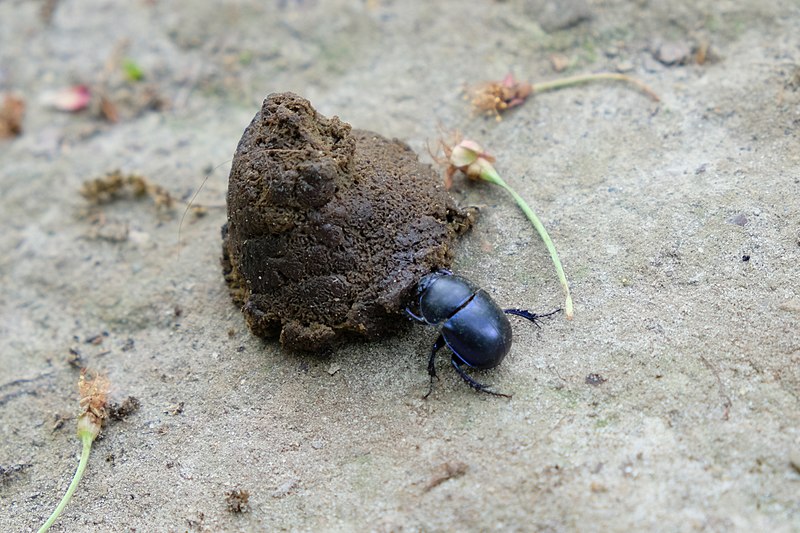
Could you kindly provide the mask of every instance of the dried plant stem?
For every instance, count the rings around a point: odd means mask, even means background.
[[[551,81],[532,84],[532,92],[535,93],[564,88],[594,81],[608,80],[625,82],[634,85],[656,102],[661,101],[658,96],[648,85],[633,77],[618,73],[595,73],[591,74],[578,75]]]
[[[87,466],[91,448],[95,436],[88,432],[82,432],[80,436],[82,443],[82,452],[78,467],[68,488],[57,507],[42,527],[38,531],[38,533],[46,532],[55,522],[63,510],[69,502],[79,483]]]
[[[501,178],[492,165],[481,165],[481,179],[495,184],[503,188],[512,196],[539,234],[547,248],[549,252],[565,294],[565,315],[568,319],[572,319],[574,315],[574,311],[573,304],[568,283],[556,249],[547,231],[536,214],[522,197]]]

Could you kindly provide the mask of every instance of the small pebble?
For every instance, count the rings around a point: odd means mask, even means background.
[[[670,66],[679,65],[687,63],[691,53],[691,48],[684,42],[665,42],[659,46],[654,55],[655,59],[665,65]]]
[[[800,474],[800,448],[795,448],[789,452],[789,461],[792,467]]]
[[[270,494],[274,498],[282,498],[292,493],[294,489],[296,489],[299,484],[299,480],[295,479],[289,479],[283,483],[274,491]]]
[[[729,223],[744,227],[748,224],[749,220],[743,213],[740,213],[728,219]]]

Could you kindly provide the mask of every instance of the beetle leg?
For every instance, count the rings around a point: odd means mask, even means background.
[[[531,321],[538,327],[541,327],[539,323],[538,319],[551,316],[561,311],[561,309],[557,309],[548,313],[544,314],[540,314],[532,313],[528,310],[518,309],[513,308],[511,309],[505,309],[504,313],[521,317]]]
[[[501,397],[510,398],[513,396],[507,394],[496,392],[489,389],[484,385],[476,381],[463,370],[459,361],[458,361],[455,356],[450,359],[452,365],[466,383],[478,391]]]
[[[444,336],[440,334],[434,344],[431,353],[428,363],[428,371],[430,378],[430,384],[428,392],[423,396],[423,399],[427,399],[428,396],[432,393],[433,387],[434,379],[438,379],[435,368],[435,357],[438,351],[445,346]]]

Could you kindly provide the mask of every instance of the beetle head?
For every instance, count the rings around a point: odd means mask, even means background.
[[[427,291],[434,282],[439,279],[443,277],[452,275],[451,271],[442,269],[436,272],[428,274],[422,277],[417,286],[417,296],[420,296]]]

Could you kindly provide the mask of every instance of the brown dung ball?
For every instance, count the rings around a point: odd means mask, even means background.
[[[474,210],[461,210],[443,187],[438,174],[428,165],[421,163],[407,144],[364,130],[354,130],[336,117],[329,119],[318,114],[308,101],[292,93],[271,94],[244,132],[233,160],[227,198],[228,222],[223,228],[223,268],[234,300],[241,305],[252,333],[264,337],[278,337],[285,348],[312,351],[323,350],[351,336],[373,339],[395,331],[405,322],[399,315],[409,303],[420,277],[451,264],[454,239],[473,225]]]

